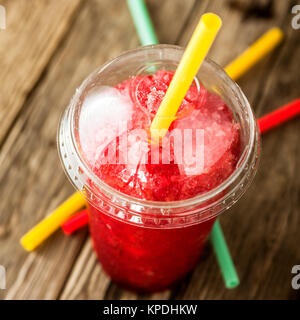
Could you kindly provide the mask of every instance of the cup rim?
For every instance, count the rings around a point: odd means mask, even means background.
[[[247,99],[241,89],[236,82],[232,80],[222,67],[207,57],[203,62],[216,72],[223,82],[231,88],[236,93],[237,97],[246,108],[249,116],[249,127],[250,129],[249,140],[246,148],[239,158],[238,166],[230,176],[218,186],[209,191],[191,198],[183,200],[169,201],[166,202],[140,199],[126,194],[115,189],[99,179],[83,158],[79,150],[77,142],[75,138],[74,125],[71,125],[70,137],[74,148],[76,160],[87,174],[94,184],[101,192],[103,191],[111,196],[116,197],[121,201],[125,201],[131,204],[148,208],[170,209],[177,208],[182,208],[195,205],[199,205],[213,199],[220,194],[236,181],[242,175],[251,155],[254,144],[257,131],[256,121],[250,105]],[[160,45],[149,45],[126,51],[114,58],[109,60],[99,68],[93,72],[87,77],[76,91],[69,105],[71,114],[71,123],[74,124],[74,119],[76,103],[90,80],[92,78],[107,68],[116,61],[136,52],[158,49],[170,49],[184,52],[182,47],[174,45],[158,44]],[[72,184],[76,186],[65,168],[65,170],[70,179]],[[62,160],[61,152],[59,152],[61,160]],[[84,194],[84,190],[79,190]]]

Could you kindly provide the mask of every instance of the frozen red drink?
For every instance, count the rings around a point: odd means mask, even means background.
[[[160,144],[154,143],[149,135],[150,124],[167,90],[182,52],[180,48],[169,46],[152,46],[123,54],[90,76],[76,93],[61,122],[59,141],[62,161],[73,183],[86,195],[89,205],[91,234],[95,251],[104,269],[115,282],[127,288],[145,292],[162,290],[170,287],[195,267],[217,215],[237,201],[254,175],[258,151],[258,138],[255,120],[247,101],[238,87],[213,62],[205,61],[198,75],[187,94],[168,133]]]

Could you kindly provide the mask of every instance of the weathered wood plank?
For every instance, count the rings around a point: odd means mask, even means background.
[[[299,130],[300,120],[296,119],[290,123],[268,134],[263,140],[263,152],[259,171],[253,185],[238,205],[233,208],[221,218],[222,225],[238,270],[241,280],[241,285],[234,290],[226,290],[211,249],[205,261],[201,261],[193,274],[187,287],[177,293],[175,299],[279,299],[297,298],[297,294],[291,287],[291,267],[299,262],[300,257],[298,225],[299,221],[299,182],[300,178],[299,165]],[[224,21],[224,28],[212,52],[212,57],[220,63],[225,64],[269,27],[276,25],[282,26],[286,35],[285,43],[269,57],[264,59],[256,68],[243,77],[241,84],[258,116],[270,111],[291,100],[299,97],[300,77],[296,67],[300,51],[299,38],[299,32],[292,29],[290,23],[291,18],[290,13],[291,2],[273,1],[273,7],[269,18],[255,18],[243,19],[247,15],[244,10],[234,10],[228,6],[228,2],[212,1],[209,6],[210,11],[221,13]],[[201,11],[195,14],[200,15]]]
[[[60,1],[34,0],[2,0],[0,4],[5,7],[7,15],[6,19],[7,23],[6,30],[0,31],[0,98],[0,143],[1,143],[22,107],[27,96],[37,82],[43,70],[72,22],[72,18],[79,6],[81,0],[64,0]]]
[[[103,272],[94,252],[92,248],[92,243],[90,239],[87,240],[84,247],[78,258],[74,267],[71,275],[67,282],[63,292],[60,298],[63,299],[105,299],[106,290],[110,283],[109,277]]]

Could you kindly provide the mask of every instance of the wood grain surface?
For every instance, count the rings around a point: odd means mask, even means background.
[[[60,230],[33,253],[28,254],[20,247],[19,240],[23,234],[74,191],[62,171],[56,151],[56,133],[59,117],[76,89],[87,75],[106,61],[123,51],[140,45],[124,0],[0,0],[0,4],[7,8],[7,30],[0,30],[0,188],[1,192],[0,213],[0,262],[7,270],[7,290],[0,290],[0,299],[281,299],[298,299],[300,291],[293,290],[291,286],[291,267],[300,263],[299,230],[300,220],[300,153],[299,149],[300,119],[296,119],[262,137],[262,156],[259,170],[254,182],[242,200],[220,219],[241,280],[240,286],[233,290],[226,290],[218,266],[209,243],[196,269],[179,285],[171,291],[144,296],[122,290],[110,281],[97,261],[86,229],[82,230],[71,237],[65,237]],[[223,27],[209,56],[224,66],[269,28],[273,26],[280,26],[285,34],[285,42],[239,81],[258,117],[299,96],[300,88],[299,60],[300,52],[300,30],[293,30],[291,26],[291,8],[295,1],[197,0],[147,0],[147,4],[160,42],[185,45],[202,13],[209,11],[219,13],[223,20]]]

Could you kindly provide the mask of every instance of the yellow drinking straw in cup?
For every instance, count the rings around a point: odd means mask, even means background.
[[[220,17],[212,13],[206,13],[201,18],[190,40],[182,58],[178,66],[167,91],[151,124],[150,130],[152,142],[156,142],[165,135],[172,122],[175,120],[176,114],[184,98],[211,46],[222,24]]]

